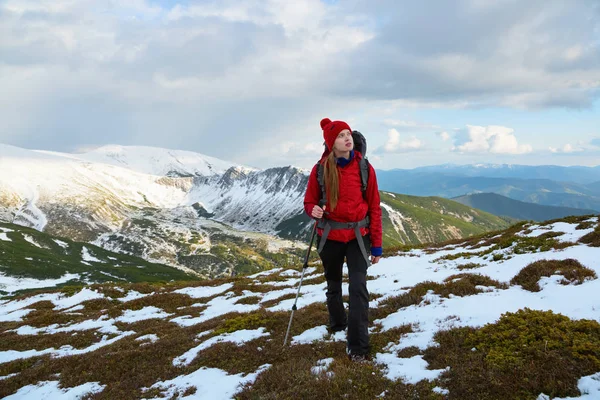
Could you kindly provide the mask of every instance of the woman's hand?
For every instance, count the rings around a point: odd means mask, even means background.
[[[320,219],[323,217],[325,206],[322,208],[317,205],[315,205],[312,210],[311,215],[313,218]]]
[[[374,265],[372,264],[377,264],[379,261],[381,257],[382,256],[371,256],[371,264]]]

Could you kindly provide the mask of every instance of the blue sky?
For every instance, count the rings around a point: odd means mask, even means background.
[[[394,0],[363,1],[279,0],[226,0],[222,1],[134,0],[125,3],[114,0],[2,0],[0,10],[0,143],[57,151],[83,151],[107,144],[142,145],[189,150],[256,167],[295,165],[309,168],[320,154],[323,143],[318,121],[325,117],[344,120],[367,136],[371,161],[380,169],[404,168],[445,163],[483,163],[600,165],[600,7],[595,0],[450,0],[442,2],[418,2]]]

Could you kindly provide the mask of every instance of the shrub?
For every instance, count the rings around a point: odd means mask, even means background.
[[[572,283],[579,284],[583,283],[587,279],[596,279],[597,277],[595,272],[583,266],[576,259],[568,259],[564,260],[541,260],[531,263],[520,271],[509,283],[520,285],[526,290],[536,292],[541,290],[538,283],[542,276],[563,275],[564,279],[560,282],[565,285]]]
[[[463,271],[461,270],[470,269],[474,269],[479,268],[485,266],[482,264],[476,263],[472,263],[472,262],[470,263],[462,264],[457,266],[457,269]]]
[[[589,246],[594,247],[600,247],[600,225],[598,225],[594,230],[594,231],[587,234],[580,238],[578,242],[586,244]]]
[[[258,313],[251,313],[249,314],[242,314],[236,317],[231,318],[226,320],[223,325],[219,328],[215,330],[215,334],[231,333],[232,332],[245,329],[256,329],[260,327],[264,327],[267,322],[267,318],[265,316]]]
[[[435,341],[441,345],[426,349],[424,358],[430,363],[429,369],[451,367],[441,377],[453,398],[505,399],[509,398],[536,399],[541,392],[553,397],[578,396],[577,382],[579,378],[597,372],[600,368],[600,323],[590,320],[573,321],[564,316],[547,311],[524,309],[514,313],[505,313],[495,324],[489,324],[479,329],[464,327],[436,333]]]

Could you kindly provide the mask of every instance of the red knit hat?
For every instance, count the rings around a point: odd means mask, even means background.
[[[332,121],[327,118],[321,119],[320,125],[323,130],[323,137],[325,141],[327,147],[330,152],[333,147],[335,141],[340,132],[346,129],[350,130],[351,133],[353,131],[346,122],[342,121]]]

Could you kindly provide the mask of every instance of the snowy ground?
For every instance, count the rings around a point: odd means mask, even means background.
[[[431,370],[421,356],[398,358],[397,351],[413,345],[421,349],[434,345],[433,336],[439,330],[462,326],[479,327],[496,321],[504,312],[513,312],[526,307],[536,310],[551,310],[574,319],[590,319],[600,322],[600,309],[597,295],[600,291],[600,279],[589,280],[580,285],[562,285],[558,275],[540,279],[541,292],[530,292],[514,285],[507,289],[487,288],[480,294],[465,297],[455,296],[445,298],[429,293],[421,304],[402,308],[378,321],[384,331],[407,324],[413,326],[413,332],[400,337],[375,356],[375,361],[382,366],[387,377],[392,380],[400,379],[407,383],[415,383],[423,379],[434,380],[445,369]],[[525,266],[537,260],[574,258],[600,276],[600,248],[578,244],[563,250],[514,255],[509,248],[501,251],[512,258],[496,261],[478,256],[451,260],[439,257],[466,252],[481,252],[460,247],[449,247],[430,254],[418,249],[398,256],[385,258],[369,269],[368,287],[371,293],[382,296],[370,303],[373,309],[386,298],[405,293],[407,289],[423,281],[443,282],[447,277],[459,273],[478,273],[507,284]],[[69,346],[23,351],[8,350],[0,352],[0,363],[47,354],[62,357],[89,352],[114,343],[136,332],[119,330],[114,323],[138,321],[158,318],[167,319],[183,326],[192,326],[234,311],[244,313],[260,309],[260,304],[235,304],[241,299],[257,295],[262,303],[294,292],[301,276],[297,271],[276,269],[251,276],[257,287],[264,284],[289,287],[265,293],[246,289],[240,296],[233,293],[233,284],[227,283],[218,286],[185,288],[175,291],[193,299],[212,298],[199,306],[207,306],[199,315],[174,316],[156,307],[125,311],[121,316],[63,326],[56,324],[42,328],[21,325],[15,332],[24,335],[96,329],[106,335],[97,343],[85,349],[74,349]],[[271,365],[265,364],[253,373],[232,375],[218,369],[202,367],[191,374],[183,375],[171,380],[157,382],[147,389],[161,388],[165,399],[195,386],[197,390],[183,399],[230,399],[243,384],[251,383]],[[60,294],[42,294],[20,300],[0,301],[0,321],[20,321],[31,311],[27,307],[41,300],[51,301],[57,309],[73,312],[85,300],[103,298],[103,294],[86,289],[70,297]],[[37,397],[53,399],[70,398],[103,391],[104,386],[96,382],[72,388],[60,388],[54,380],[23,387],[8,399],[28,399]],[[189,365],[202,350],[220,342],[231,342],[238,345],[270,335],[265,327],[252,330],[243,330],[202,339],[209,331],[197,336],[198,344],[172,360],[174,366]],[[311,267],[306,273],[297,307],[301,309],[311,304],[325,301],[325,283],[310,284],[310,279],[318,277],[322,272]],[[574,242],[594,228],[575,230],[577,224],[557,223],[549,226],[533,226],[530,233],[520,235],[534,237],[550,230],[565,233],[557,240]],[[291,338],[291,346],[318,340],[346,341],[344,331],[330,337],[322,324]],[[579,386],[582,394],[581,399],[600,399],[600,374],[580,378]],[[327,372],[332,360],[323,358],[313,368],[313,374]],[[267,310],[291,310],[294,299],[286,299]],[[137,337],[141,344],[161,340],[155,334]],[[483,266],[474,270],[460,271],[457,266],[474,262]],[[130,291],[121,301],[127,302],[145,295]],[[347,295],[349,285],[343,284],[343,292]],[[540,392],[540,400],[550,398]],[[269,276],[280,278],[269,283]],[[435,388],[441,394],[445,389]],[[591,222],[599,223],[596,217]]]

